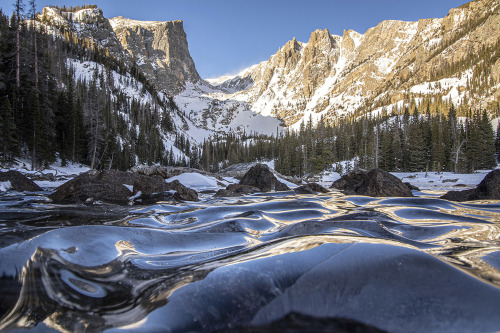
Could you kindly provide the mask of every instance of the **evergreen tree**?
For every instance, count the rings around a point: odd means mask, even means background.
[[[18,153],[18,141],[16,135],[16,128],[9,99],[5,96],[0,102],[0,132],[2,133],[1,138],[2,160],[5,162],[12,161],[14,156]]]
[[[415,109],[410,125],[409,134],[408,157],[408,171],[416,172],[417,171],[424,171],[426,167],[427,162],[426,155],[426,148],[424,132],[423,123],[420,118],[417,107]]]
[[[480,115],[478,127],[479,141],[479,148],[478,152],[482,152],[480,154],[476,154],[479,156],[478,167],[480,169],[491,169],[496,166],[495,155],[495,138],[493,128],[490,121],[486,110],[483,110]]]
[[[500,119],[497,125],[496,137],[495,141],[496,155],[497,162],[500,163]]]

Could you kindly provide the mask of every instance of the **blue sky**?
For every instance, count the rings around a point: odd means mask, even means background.
[[[361,33],[387,19],[415,21],[421,18],[445,17],[450,9],[468,2],[464,0],[277,0],[110,0],[103,1],[45,0],[36,0],[39,10],[48,4],[69,6],[85,3],[94,3],[103,9],[104,15],[109,18],[120,16],[138,20],[153,20],[158,21],[183,20],[191,55],[201,76],[205,78],[211,78],[226,74],[235,74],[240,70],[267,59],[289,40],[295,37],[300,41],[307,42],[313,30],[327,28],[333,34],[342,35],[344,29],[353,29]],[[0,0],[0,7],[7,12],[11,12],[13,0]]]

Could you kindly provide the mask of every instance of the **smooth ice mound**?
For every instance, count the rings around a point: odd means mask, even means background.
[[[207,199],[195,204],[157,205],[137,207],[120,207],[108,205],[89,207],[51,205],[43,195],[0,194],[0,317],[0,330],[27,328],[37,331],[173,331],[221,331],[244,327],[268,327],[278,322],[282,330],[294,315],[313,319],[314,323],[351,321],[365,328],[394,332],[490,332],[500,330],[500,204],[493,202],[455,203],[431,197],[391,198],[347,197],[334,192],[320,196],[296,195],[291,192],[226,199]]]

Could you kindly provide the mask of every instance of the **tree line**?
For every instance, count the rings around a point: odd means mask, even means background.
[[[168,163],[170,153],[165,151],[164,140],[176,130],[170,115],[174,110],[173,100],[158,93],[154,88],[136,68],[116,59],[97,43],[87,39],[79,39],[67,30],[57,34],[45,30],[45,25],[37,24],[36,1],[31,0],[29,10],[18,0],[15,5],[15,10],[10,18],[0,11],[0,133],[0,161],[9,162],[18,157],[29,157],[33,168],[40,169],[60,158],[63,164],[70,161],[88,164],[94,169],[111,168],[127,169],[138,163]],[[142,96],[130,97],[121,91],[130,85],[140,92]],[[91,77],[77,77],[76,68],[85,64]]]
[[[470,110],[465,117],[458,117],[453,104],[446,110],[437,109],[434,105],[428,104],[423,111],[413,101],[412,105],[388,114],[373,116],[369,114],[359,118],[346,118],[330,126],[321,120],[316,127],[311,122],[301,124],[300,129],[296,131],[288,130],[275,136],[252,136],[247,138],[230,135],[226,137],[220,137],[204,143],[198,159],[200,168],[216,171],[234,163],[249,162],[261,159],[271,159],[275,161],[275,169],[283,175],[301,177],[306,177],[328,169],[342,173],[355,168],[371,169],[380,168],[390,171],[412,172],[425,171],[451,171],[461,173],[494,168],[500,155],[500,131],[494,132],[490,113],[499,114],[499,110],[489,112],[485,109]],[[345,165],[338,162],[351,161]]]

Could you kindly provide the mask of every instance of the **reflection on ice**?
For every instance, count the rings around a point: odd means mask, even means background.
[[[20,328],[53,329],[64,331],[205,331],[224,330],[240,326],[259,326],[290,319],[290,314],[326,318],[344,318],[392,332],[431,332],[454,331],[487,332],[500,330],[500,204],[491,202],[458,204],[430,197],[385,199],[339,195],[301,196],[289,192],[276,196],[269,194],[226,199],[208,199],[199,203],[173,206],[160,204],[140,208],[108,206],[94,207],[84,212],[77,206],[55,206],[40,200],[28,202],[23,198],[0,200],[0,208],[3,213],[0,228],[0,330]]]

